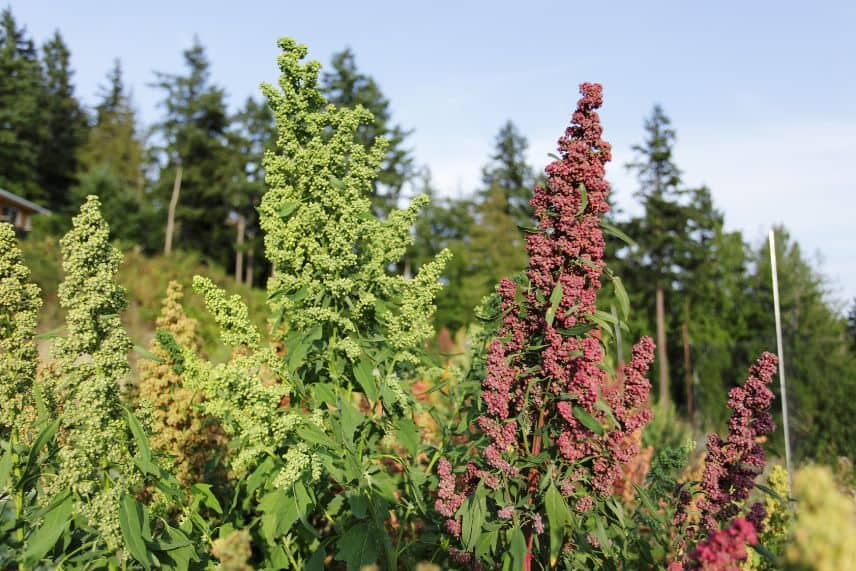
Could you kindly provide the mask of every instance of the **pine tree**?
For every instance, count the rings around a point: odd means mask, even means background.
[[[377,179],[373,184],[372,201],[376,211],[386,214],[396,207],[403,188],[415,175],[414,161],[411,150],[405,147],[406,140],[411,132],[404,129],[399,125],[393,125],[389,100],[385,97],[376,81],[372,77],[360,72],[357,68],[354,54],[349,48],[333,55],[331,63],[332,70],[323,74],[321,80],[321,89],[329,102],[338,106],[352,108],[360,104],[374,116],[373,122],[359,126],[358,139],[367,149],[371,147],[377,137],[384,137],[389,141],[381,164]]]
[[[155,250],[157,242],[153,238],[160,234],[150,232],[156,221],[154,208],[143,189],[143,145],[139,136],[135,113],[128,93],[123,83],[120,63],[117,59],[107,77],[107,85],[101,88],[100,99],[95,109],[95,122],[89,131],[86,142],[78,153],[80,171],[77,176],[78,182],[71,190],[71,202],[76,207],[83,203],[89,195],[97,195],[101,202],[101,214],[114,230],[113,235],[118,239],[144,246],[149,251]]]
[[[2,13],[2,24],[0,28],[0,125],[4,127],[0,131],[0,187],[16,193],[28,199],[47,204],[48,195],[40,185],[39,169],[40,149],[45,136],[42,102],[43,78],[37,52],[32,40],[26,36],[26,31],[18,26],[10,9],[6,8]]]
[[[502,278],[513,276],[526,268],[527,260],[524,237],[517,226],[517,221],[509,211],[508,199],[504,189],[494,182],[491,191],[476,208],[476,222],[472,227],[467,255],[468,256],[467,273],[462,282],[462,288],[467,294],[467,304],[470,313],[484,296],[492,292]]]
[[[854,299],[850,308],[847,318],[847,334],[849,338],[854,351],[856,351],[856,299]]]
[[[78,152],[86,141],[88,126],[88,119],[81,105],[75,97],[70,64],[70,51],[57,30],[43,47],[43,62],[45,83],[41,103],[45,132],[40,146],[39,159],[39,174],[41,186],[47,194],[49,208],[57,212],[66,211],[71,205],[70,189],[74,185],[79,168],[78,159]]]
[[[534,226],[534,219],[529,199],[536,180],[532,167],[526,161],[526,152],[528,148],[528,142],[510,119],[500,129],[495,138],[495,147],[489,163],[482,169],[482,179],[484,187],[480,194],[484,200],[490,200],[495,188],[503,193],[507,213],[512,216],[518,225],[529,227]]]
[[[226,224],[235,199],[236,180],[240,177],[227,138],[230,122],[226,107],[224,90],[212,84],[210,78],[210,65],[203,46],[196,39],[193,45],[183,53],[186,72],[182,75],[158,73],[155,86],[163,91],[164,98],[161,102],[166,117],[155,127],[162,143],[156,152],[161,167],[155,192],[164,205],[169,202],[176,179],[177,169],[181,167],[180,191],[175,218],[176,226],[174,242],[179,247],[195,250],[227,267],[234,258],[235,247],[234,232]]]
[[[104,166],[115,175],[123,186],[132,189],[139,194],[142,186],[143,148],[130,95],[123,83],[121,63],[117,59],[107,77],[107,85],[101,88],[100,100],[95,109],[95,121],[88,135],[86,143],[80,151],[79,156],[81,171],[86,172]],[[102,195],[102,200],[108,199]]]
[[[661,107],[656,104],[651,115],[645,122],[646,138],[642,144],[632,146],[637,159],[626,167],[637,174],[639,185],[636,195],[642,202],[644,214],[628,222],[628,234],[638,239],[639,251],[636,267],[628,268],[638,281],[631,289],[648,300],[654,300],[653,315],[656,326],[657,362],[659,369],[659,395],[661,404],[668,403],[671,399],[667,330],[666,296],[671,293],[678,278],[678,264],[690,239],[688,233],[688,211],[684,202],[686,191],[681,188],[680,171],[673,162],[672,151],[676,135]]]
[[[742,236],[739,232],[727,232],[724,228],[724,216],[714,205],[709,189],[702,187],[688,191],[689,199],[687,206],[687,230],[688,240],[678,253],[679,257],[676,261],[679,269],[669,313],[669,321],[678,325],[680,330],[668,339],[670,354],[682,356],[675,360],[675,378],[683,378],[687,409],[691,418],[695,409],[700,409],[707,421],[724,422],[725,403],[724,396],[742,374],[745,363],[755,355],[745,354],[742,359],[735,358],[738,340],[746,328],[744,313],[745,296],[743,279],[748,263]]]

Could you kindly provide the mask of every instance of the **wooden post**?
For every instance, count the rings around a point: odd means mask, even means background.
[[[661,405],[666,405],[670,400],[669,375],[668,359],[666,343],[665,320],[665,312],[664,293],[662,283],[658,281],[656,285],[656,322],[657,344],[659,367],[659,401]]]
[[[175,211],[177,206],[181,186],[182,176],[182,165],[177,165],[175,179],[171,197],[168,209],[168,216],[166,229],[164,254],[168,255],[172,252],[172,247],[174,228]]]

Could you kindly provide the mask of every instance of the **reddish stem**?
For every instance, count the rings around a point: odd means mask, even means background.
[[[526,525],[525,535],[526,539],[527,551],[524,562],[524,571],[531,571],[532,567],[532,548],[534,540],[534,535],[531,523]],[[539,454],[541,445],[541,434],[544,423],[544,411],[541,409],[536,426],[536,431],[533,439],[532,452],[533,456]],[[533,496],[537,488],[539,480],[539,475],[535,467],[530,469],[528,477],[529,483],[529,504],[534,503]]]

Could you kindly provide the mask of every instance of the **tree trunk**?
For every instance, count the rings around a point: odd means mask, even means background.
[[[662,283],[658,281],[656,285],[656,314],[657,344],[659,367],[659,400],[662,405],[667,404],[670,400],[669,377],[669,369],[666,342],[665,321],[665,312],[664,293]]]
[[[236,249],[235,272],[236,283],[241,284],[243,277],[243,258],[244,254],[243,250],[246,221],[245,217],[239,214],[236,225],[237,231]]]
[[[181,185],[182,177],[182,165],[177,166],[175,180],[168,209],[168,215],[165,238],[164,254],[168,255],[172,252],[172,247],[174,228],[175,211],[177,206]]]
[[[253,285],[253,281],[254,269],[253,265],[254,259],[254,252],[252,248],[250,248],[247,253],[247,263],[244,283],[251,288]]]
[[[682,326],[683,355],[684,359],[684,376],[686,392],[687,413],[691,423],[693,422],[694,416],[693,380],[691,356],[691,350],[688,323],[684,322]]]

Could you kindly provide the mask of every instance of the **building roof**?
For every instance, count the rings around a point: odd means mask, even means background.
[[[3,198],[22,208],[41,214],[52,214],[49,210],[14,194],[1,188],[0,189],[0,198]]]

